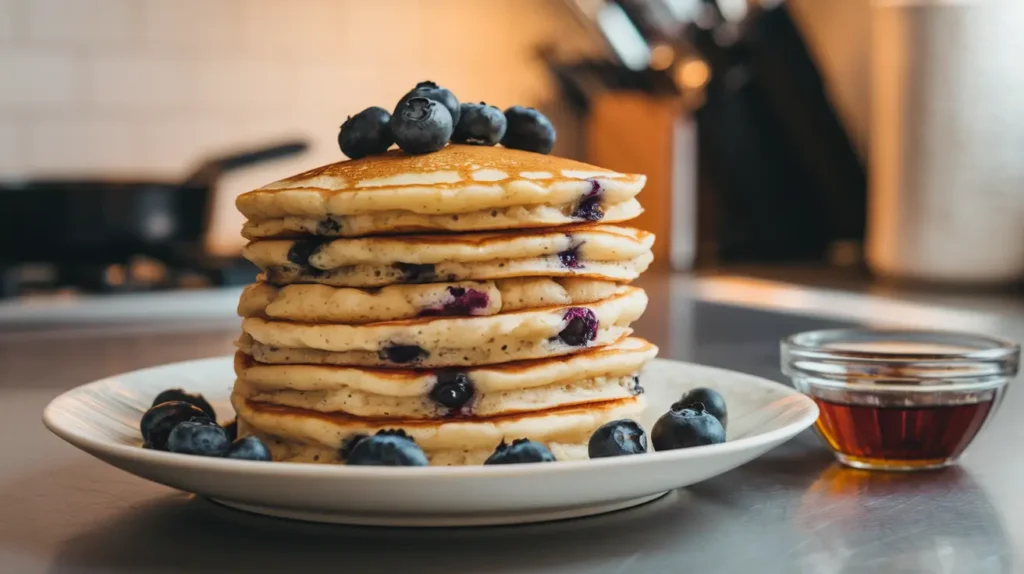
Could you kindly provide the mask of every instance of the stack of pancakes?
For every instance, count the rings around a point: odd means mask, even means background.
[[[270,447],[274,460],[342,463],[352,439],[386,429],[402,429],[418,443],[433,464],[481,464],[502,441],[526,438],[546,444],[558,460],[586,458],[590,434],[607,421],[634,416],[643,407],[638,372],[658,351],[651,343],[632,337],[630,325],[646,310],[646,293],[627,284],[650,265],[652,234],[611,224],[631,219],[642,211],[635,198],[646,182],[643,176],[622,174],[565,159],[499,147],[450,145],[435,153],[415,156],[396,151],[321,167],[240,196],[236,205],[248,220],[242,232],[250,241],[243,254],[263,270],[260,281],[246,288],[238,307],[243,320],[232,401],[237,412],[240,435],[258,435]]]

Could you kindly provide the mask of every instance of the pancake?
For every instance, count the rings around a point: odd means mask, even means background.
[[[246,286],[238,305],[238,314],[243,317],[260,317],[297,321],[356,324],[409,319],[421,316],[484,316],[554,305],[569,305],[589,303],[610,297],[624,289],[620,284],[590,279],[560,278],[553,279],[536,277],[507,279],[492,281],[394,285],[375,289],[339,288],[316,284],[302,284],[278,286],[263,282]]]
[[[432,465],[481,465],[502,440],[508,442],[520,438],[526,438],[546,444],[558,460],[578,460],[587,458],[587,445],[593,432],[604,423],[621,418],[635,418],[643,409],[645,404],[641,396],[513,415],[452,420],[405,420],[360,418],[340,413],[324,413],[252,401],[234,392],[230,399],[238,415],[239,436],[256,435],[266,442],[275,461],[333,463],[343,463],[342,446],[356,436],[376,433],[384,429],[402,429],[423,449]]]
[[[539,232],[480,233],[453,235],[414,235],[318,241],[308,240],[264,240],[251,242],[243,250],[243,255],[266,272],[266,279],[273,284],[316,283],[347,287],[375,287],[393,284],[447,282],[541,276],[550,277],[580,277],[618,281],[631,281],[647,268],[653,258],[651,249],[655,238],[652,234],[636,229],[602,225],[586,225]]]
[[[457,419],[469,416],[492,416],[535,411],[629,397],[644,392],[636,374],[611,377],[598,377],[545,387],[516,390],[475,396],[469,405],[459,408],[449,408],[427,396],[409,397],[393,397],[349,390],[331,391],[266,391],[255,389],[241,380],[236,382],[235,391],[254,401],[320,412],[340,412],[359,417],[389,419],[409,419],[422,420],[447,418]]]
[[[629,325],[644,312],[648,298],[642,289],[628,286],[614,296],[597,302],[576,306],[556,306],[481,317],[432,317],[358,325],[280,321],[254,317],[243,318],[242,331],[250,340],[239,341],[243,351],[266,363],[292,362],[322,364],[306,353],[284,362],[264,351],[288,354],[306,350],[342,355],[329,363],[365,366],[410,366],[437,367],[488,364],[566,354],[592,347],[606,346],[629,334]]]
[[[642,393],[636,373],[658,352],[656,347],[641,339],[630,338],[614,345],[573,355],[567,358],[546,359],[456,370],[402,370],[302,365],[264,365],[241,353],[236,354],[235,368],[237,377],[235,392],[255,401],[324,412],[341,412],[360,417],[403,418],[429,418],[503,415],[627,397]]]
[[[251,238],[304,234],[352,237],[363,235],[431,231],[473,231],[555,226],[590,221],[620,222],[636,217],[642,210],[634,198],[645,185],[646,176],[620,173],[568,159],[500,147],[450,145],[435,153],[413,156],[397,150],[378,155],[326,165],[268,185],[240,196],[235,204],[248,221],[242,233]]]
[[[503,345],[495,351],[493,346],[483,349],[454,349],[442,348],[429,355],[417,354],[408,359],[394,360],[380,352],[364,351],[333,352],[315,349],[287,348],[268,345],[254,340],[244,332],[236,344],[237,348],[260,362],[270,364],[293,364],[390,367],[437,368],[495,364],[504,362],[563,356],[579,352],[579,348],[548,340],[540,341],[521,341]],[[632,329],[625,327],[610,327],[599,331],[589,347],[601,347],[616,343],[632,334]]]
[[[488,209],[456,215],[428,215],[395,211],[371,214],[320,217],[310,216],[289,216],[278,218],[251,220],[243,224],[242,234],[244,238],[253,239],[313,235],[327,237],[357,237],[371,235],[433,231],[462,232],[561,226],[577,223],[588,219],[572,216],[578,207],[578,202],[553,206],[544,205],[532,206],[522,206]],[[607,223],[618,223],[631,220],[643,213],[643,209],[635,198],[621,203],[602,206],[602,216],[598,220]]]
[[[263,364],[242,353],[236,353],[235,372],[239,379],[244,379],[250,387],[261,390],[325,391],[349,389],[370,393],[398,397],[414,397],[428,394],[437,383],[437,374],[445,371],[422,369],[396,369],[332,366]],[[644,339],[630,337],[603,348],[586,350],[567,358],[515,362],[489,366],[475,366],[460,370],[472,381],[478,393],[489,393],[551,385],[584,378],[630,374],[648,361],[659,349]]]

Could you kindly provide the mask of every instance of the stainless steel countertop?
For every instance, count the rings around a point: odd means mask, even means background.
[[[138,323],[139,309],[119,315],[130,325],[99,326],[78,308],[70,325],[51,318],[38,321],[19,310],[13,322],[0,320],[0,573],[227,572],[425,572],[662,573],[666,572],[811,573],[983,573],[1024,572],[1024,459],[1015,452],[1024,441],[1024,395],[1012,388],[993,422],[968,451],[959,467],[922,474],[871,473],[840,468],[810,431],[747,465],[647,505],[599,517],[528,526],[440,530],[375,529],[296,523],[243,514],[130,476],[68,446],[42,428],[40,413],[47,401],[63,390],[99,377],[159,363],[230,353],[237,323],[229,307],[201,318]],[[636,330],[661,346],[662,356],[726,367],[779,380],[777,339],[797,331],[862,322],[984,330],[1019,339],[1024,330],[1022,317],[957,311],[859,295],[844,295],[741,280],[690,281],[679,276],[646,279],[652,305]],[[190,293],[198,305],[215,306],[226,294]],[[145,299],[128,299],[123,305],[146,305]]]

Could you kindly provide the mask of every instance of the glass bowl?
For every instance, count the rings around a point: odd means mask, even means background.
[[[955,463],[997,409],[1008,382],[1018,373],[1020,345],[1003,339],[966,333],[913,330],[844,329],[803,332],[781,341],[781,368],[792,380],[797,389],[813,398],[821,410],[815,429],[842,463],[855,468],[889,470],[919,470],[939,468]]]

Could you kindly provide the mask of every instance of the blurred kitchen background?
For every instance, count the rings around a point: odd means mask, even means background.
[[[1017,0],[964,1],[772,0],[0,0],[0,296],[11,300],[41,294],[155,290],[247,284],[256,271],[238,258],[241,219],[232,206],[236,195],[301,170],[343,159],[336,142],[338,126],[349,115],[374,104],[390,108],[415,82],[431,79],[449,88],[463,101],[532,105],[545,111],[558,127],[557,154],[649,176],[640,226],[658,233],[657,260],[662,269],[877,290],[893,284],[928,292],[947,290],[1018,292],[1024,279],[1024,96],[1024,3]]]

